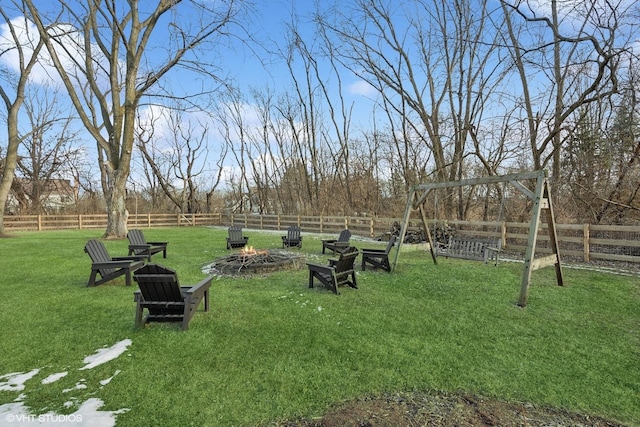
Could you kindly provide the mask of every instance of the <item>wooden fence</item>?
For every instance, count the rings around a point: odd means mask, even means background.
[[[401,222],[399,218],[331,216],[259,215],[255,214],[139,214],[128,216],[128,228],[174,227],[179,226],[223,226],[238,225],[247,229],[284,230],[291,225],[297,225],[305,232],[335,234],[347,227],[356,235],[371,237],[383,236],[388,233],[394,222]],[[579,224],[556,224],[561,255],[585,261],[598,260],[640,263],[640,226],[614,226]],[[106,229],[107,217],[105,213],[100,215],[56,215],[4,216],[4,224],[7,231],[31,231],[73,229]],[[529,230],[529,223],[509,222],[489,222],[449,220],[446,225],[453,228],[457,235],[482,237],[502,237],[506,250],[525,252]],[[549,239],[546,225],[542,225],[538,240],[536,253],[550,253],[548,246]],[[416,229],[421,222],[417,220],[409,227]],[[430,227],[434,226],[436,222],[430,221]]]

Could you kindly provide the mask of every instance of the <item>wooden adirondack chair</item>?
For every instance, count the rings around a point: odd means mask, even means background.
[[[227,244],[227,249],[237,248],[241,248],[245,246],[248,242],[249,237],[243,236],[242,228],[238,226],[231,226],[228,230],[228,236],[226,240]]]
[[[91,272],[87,286],[97,286],[125,274],[126,286],[131,286],[131,273],[144,265],[145,255],[140,255],[116,257],[111,257],[103,243],[93,239],[88,241],[83,250],[90,256],[92,261]],[[100,280],[95,281],[98,274],[100,275]]]
[[[366,264],[369,264],[375,268],[380,268],[390,273],[391,268],[389,260],[389,253],[392,248],[395,244],[396,236],[392,235],[385,249],[361,249],[362,256],[362,260],[361,267],[363,271],[366,269]]]
[[[129,255],[146,255],[149,261],[151,261],[151,256],[162,251],[163,258],[166,258],[166,254],[168,242],[147,242],[143,233],[142,230],[132,229],[126,234],[129,241]]]
[[[332,250],[332,253],[340,252],[349,247],[349,243],[351,235],[351,232],[347,229],[343,229],[340,233],[338,239],[322,240],[322,253],[324,254],[326,249]]]
[[[286,236],[282,236],[282,246],[283,248],[295,246],[301,249],[302,245],[302,241],[303,237],[301,235],[301,229],[297,226],[293,225],[288,228]]]
[[[151,322],[180,322],[182,330],[187,330],[190,322],[201,302],[204,301],[204,311],[209,312],[209,290],[213,276],[209,276],[194,286],[180,286],[176,271],[156,264],[148,264],[134,272],[134,280],[139,284],[139,290],[134,292],[134,299],[136,303],[135,326],[140,327],[144,324]],[[146,308],[149,314],[143,319],[143,313]]]
[[[318,279],[326,288],[332,291],[337,295],[339,294],[338,286],[347,285],[357,290],[356,274],[354,268],[355,259],[358,255],[358,249],[354,247],[349,247],[340,253],[339,259],[330,259],[328,266],[311,263],[307,263],[309,270],[309,288],[313,288],[314,284],[314,279]]]

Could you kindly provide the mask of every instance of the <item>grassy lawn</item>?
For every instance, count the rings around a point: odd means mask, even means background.
[[[396,272],[358,271],[358,290],[347,288],[338,297],[320,287],[307,288],[307,269],[274,273],[261,278],[214,278],[210,313],[198,313],[185,334],[177,326],[153,324],[143,330],[134,330],[134,287],[125,287],[123,278],[95,288],[84,287],[90,272],[90,259],[82,250],[87,239],[99,237],[102,230],[17,233],[0,240],[0,320],[3,328],[0,343],[0,375],[41,369],[20,391],[0,391],[0,404],[11,403],[23,392],[25,404],[36,412],[71,413],[89,397],[104,400],[103,411],[129,410],[117,416],[118,426],[241,426],[322,414],[330,405],[357,397],[396,391],[458,391],[515,401],[523,401],[605,417],[640,426],[640,289],[637,278],[564,268],[566,287],[557,287],[553,268],[535,271],[527,308],[517,308],[522,264],[504,262],[497,267],[469,261],[441,259],[436,267],[424,251],[402,252]],[[195,283],[204,277],[200,267],[225,253],[226,230],[207,228],[145,229],[147,240],[169,240],[167,260],[156,254],[153,261],[177,269],[182,285]],[[120,357],[88,370],[80,370],[85,357],[127,339],[133,342]],[[255,248],[280,248],[280,234],[244,230]],[[325,263],[319,236],[304,234],[302,253],[311,261]],[[104,241],[111,255],[126,255],[127,241]],[[41,382],[46,376],[65,371],[67,376],[48,385]],[[358,247],[372,247],[372,243],[355,242]]]

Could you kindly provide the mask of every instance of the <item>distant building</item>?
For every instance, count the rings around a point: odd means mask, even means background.
[[[42,187],[38,189],[34,188],[34,183],[30,180],[22,178],[15,178],[11,190],[9,194],[5,211],[8,214],[16,214],[27,213],[34,205],[32,199],[38,193],[40,201],[40,206],[43,212],[51,214],[60,212],[66,207],[74,205],[78,199],[79,189],[77,185],[73,185],[70,180],[62,179],[51,179],[38,183]]]

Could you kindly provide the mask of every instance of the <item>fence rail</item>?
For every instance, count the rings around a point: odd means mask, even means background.
[[[133,214],[128,217],[128,228],[212,226],[223,226],[238,225],[248,229],[285,230],[291,225],[298,225],[303,231],[336,234],[346,227],[356,235],[375,237],[388,233],[393,223],[402,221],[398,218],[324,216],[234,214]],[[615,261],[640,263],[640,226],[616,226],[580,224],[556,224],[560,252],[563,257],[571,256],[587,262],[594,260]],[[50,215],[4,216],[4,226],[7,231],[33,231],[75,229],[105,229],[107,222],[107,214],[99,215]],[[525,252],[530,224],[515,222],[491,222],[448,220],[447,225],[455,230],[457,235],[476,237],[498,237],[503,239],[503,247],[508,250]],[[536,252],[541,253],[551,253],[546,225],[541,225]],[[415,229],[421,227],[421,221],[417,220],[409,226]],[[430,221],[429,226],[441,225],[442,222]]]

